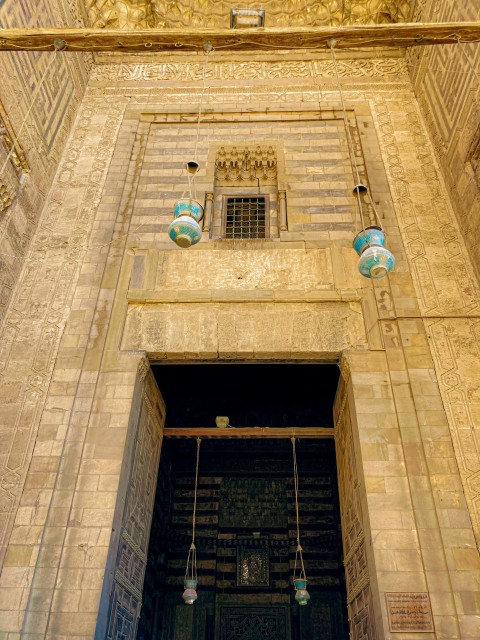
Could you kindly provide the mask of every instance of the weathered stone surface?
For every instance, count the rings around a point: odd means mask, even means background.
[[[187,290],[204,289],[238,290],[249,289],[279,289],[310,290],[329,289],[333,287],[333,272],[330,255],[330,249],[313,249],[278,251],[273,246],[271,251],[251,250],[215,251],[198,251],[185,254],[177,251],[163,252],[158,261],[158,268],[155,279],[155,290],[170,290],[183,289]]]
[[[336,358],[343,349],[365,344],[364,327],[359,303],[333,303],[261,303],[253,300],[247,303],[175,304],[132,306],[128,312],[122,348],[128,350],[146,349],[154,357],[194,357],[213,358],[220,354],[224,357],[281,358]]]

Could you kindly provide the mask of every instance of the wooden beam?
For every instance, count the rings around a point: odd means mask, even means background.
[[[193,438],[212,439],[219,438],[224,439],[243,438],[284,439],[289,439],[293,436],[299,439],[334,439],[334,428],[263,428],[259,427],[251,428],[235,428],[231,427],[221,428],[213,428],[168,428],[164,429],[163,434],[165,438]]]
[[[336,39],[338,49],[357,47],[404,47],[424,45],[450,44],[458,42],[480,41],[480,22],[451,23],[409,23],[370,25],[359,25],[343,27],[263,28],[234,30],[230,29],[159,29],[129,30],[78,28],[11,29],[0,29],[0,51],[33,50],[53,51],[56,47],[64,51],[104,51],[131,53],[177,51],[201,51],[204,43],[209,40],[214,48],[227,47],[227,51],[238,50],[271,50],[305,48],[327,49],[327,42],[331,37]]]

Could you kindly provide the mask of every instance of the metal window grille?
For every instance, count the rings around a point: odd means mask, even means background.
[[[232,239],[265,238],[266,232],[266,197],[232,197],[227,199],[226,208],[226,239]]]

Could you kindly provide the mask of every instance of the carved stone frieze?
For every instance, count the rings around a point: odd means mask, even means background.
[[[206,80],[251,80],[285,78],[309,78],[324,77],[335,78],[335,69],[330,59],[326,59],[307,62],[291,61],[270,63],[259,61],[253,61],[218,63],[210,62],[206,70]],[[203,81],[204,64],[200,62],[169,62],[163,63],[102,64],[93,65],[90,78],[92,82],[119,81],[175,81],[182,82]],[[340,77],[364,78],[370,80],[374,78],[380,79],[391,76],[399,80],[408,80],[408,71],[403,58],[391,57],[393,58],[363,58],[348,60],[338,59],[338,72]]]
[[[228,28],[230,24],[230,10],[239,4],[226,0],[198,0],[194,3],[187,0],[85,0],[91,25],[98,28],[158,28],[205,27]],[[264,0],[260,6],[266,10],[266,26],[275,27],[332,26],[357,24],[408,22],[414,4],[413,0],[353,0],[347,3],[335,1],[321,2],[314,0]],[[241,4],[242,8],[258,7],[258,0],[244,0]]]

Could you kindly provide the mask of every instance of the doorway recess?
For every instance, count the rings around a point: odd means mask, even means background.
[[[321,429],[333,433],[332,407],[338,380],[338,368],[332,364],[239,364],[154,365],[152,369],[167,407],[167,413],[143,594],[143,603],[137,638],[167,640],[246,640],[262,638],[280,640],[342,640],[348,638],[345,588],[334,442],[332,437],[312,437]],[[300,525],[311,601],[305,608],[295,604],[291,578],[295,552],[295,512],[293,482],[292,448],[289,438],[293,430],[298,443]],[[193,606],[185,606],[181,600],[185,562],[190,542],[196,450],[195,433],[202,432],[198,495],[196,537],[199,576],[198,599]],[[233,429],[216,427],[215,417],[228,416]]]

